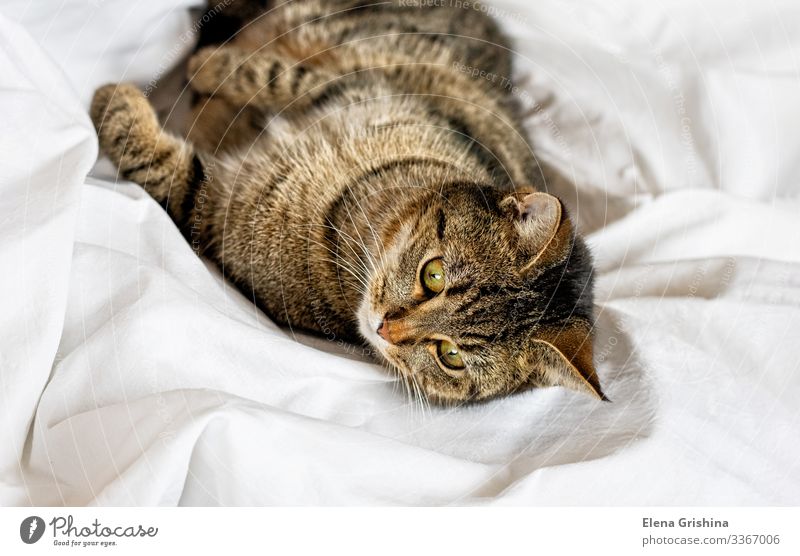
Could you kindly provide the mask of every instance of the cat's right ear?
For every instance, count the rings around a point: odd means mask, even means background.
[[[529,364],[533,367],[532,383],[537,386],[560,386],[592,396],[604,401],[609,401],[602,390],[593,360],[593,335],[591,326],[586,320],[576,318],[568,321],[558,327],[539,330],[532,340]]]
[[[525,189],[516,192],[508,196],[501,202],[500,207],[514,222],[515,227],[519,235],[519,244],[524,256],[528,261],[522,271],[526,271],[541,259],[550,244],[562,235],[570,236],[569,226],[563,226],[565,220],[563,207],[561,201],[556,197],[549,194]]]

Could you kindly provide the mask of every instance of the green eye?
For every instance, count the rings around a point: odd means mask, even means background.
[[[436,349],[438,360],[447,368],[455,370],[460,370],[466,367],[462,359],[460,351],[456,345],[449,341],[445,340],[440,340],[437,345],[437,349]]]
[[[421,275],[421,281],[424,288],[427,292],[434,295],[439,293],[445,288],[445,278],[443,265],[441,257],[430,261],[424,265]]]

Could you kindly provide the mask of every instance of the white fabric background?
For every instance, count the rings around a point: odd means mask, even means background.
[[[0,504],[43,504],[795,504],[800,503],[800,344],[800,5],[793,1],[756,1],[498,0],[490,4],[515,39],[521,101],[534,108],[529,124],[540,154],[575,183],[554,188],[572,204],[597,259],[599,332],[595,347],[601,380],[613,404],[604,404],[558,389],[534,391],[479,406],[451,409],[414,407],[390,376],[342,346],[280,330],[193,253],[161,209],[136,185],[111,181],[102,161],[91,173],[97,145],[85,110],[94,87],[108,81],[161,79],[191,47],[189,0],[134,2],[120,0],[0,1],[0,261]]]

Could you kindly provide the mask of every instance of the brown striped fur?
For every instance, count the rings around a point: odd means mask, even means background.
[[[440,403],[480,400],[531,387],[561,385],[604,398],[592,362],[592,273],[590,256],[559,200],[541,192],[545,177],[522,130],[517,105],[509,89],[463,68],[478,68],[507,78],[512,68],[505,39],[492,20],[479,10],[401,0],[371,3],[355,0],[299,0],[266,8],[224,44],[200,49],[189,64],[190,85],[198,97],[185,141],[162,130],[145,97],[131,85],[108,85],[98,90],[91,108],[102,150],[118,165],[121,176],[143,185],[164,206],[196,250],[219,264],[227,277],[252,296],[276,322],[353,342],[366,342],[421,394]],[[427,295],[419,280],[423,263],[437,257],[443,260],[447,286],[438,296]],[[466,368],[454,371],[438,365],[433,347],[441,340],[453,341],[461,350]]]

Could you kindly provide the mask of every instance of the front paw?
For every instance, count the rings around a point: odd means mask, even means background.
[[[98,135],[101,151],[110,156],[114,161],[118,160],[121,155],[120,149],[124,148],[124,144],[141,137],[149,136],[157,132],[159,128],[157,117],[148,100],[138,88],[129,84],[108,84],[97,89],[92,100],[90,111],[90,115]]]
[[[197,92],[203,94],[215,94],[226,80],[231,78],[239,64],[240,58],[234,48],[207,47],[200,50],[189,60],[187,74],[190,86]]]

